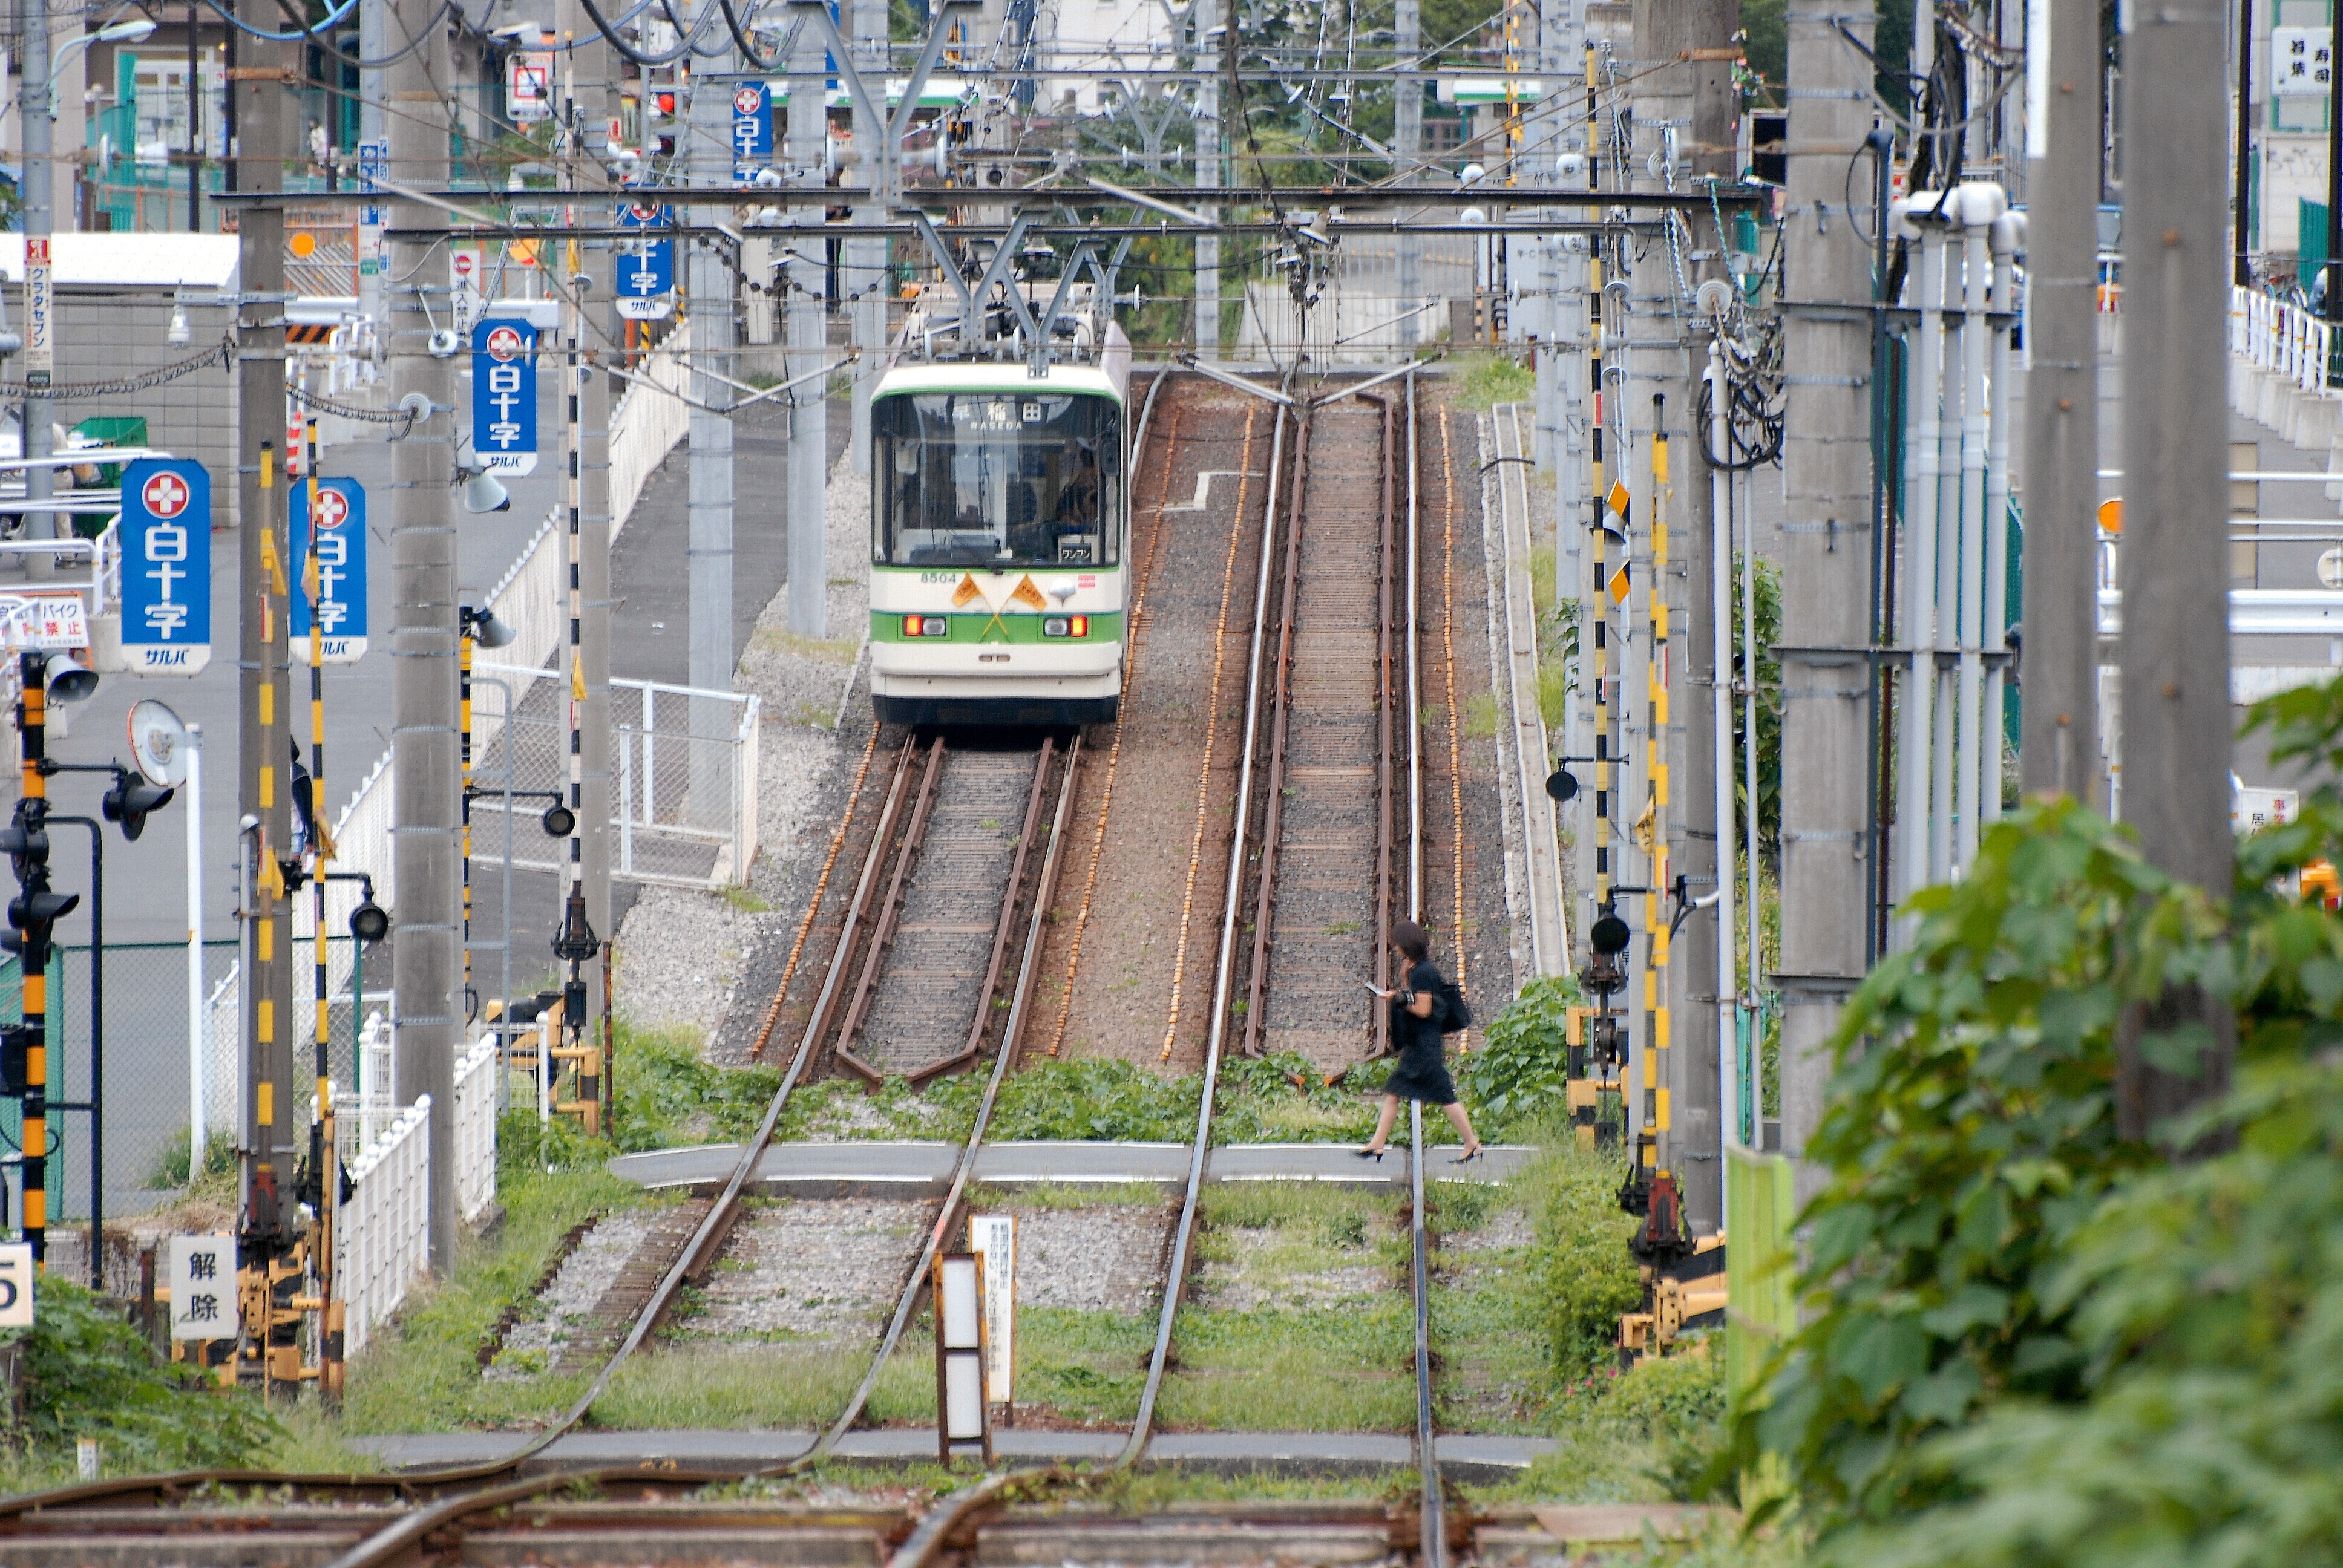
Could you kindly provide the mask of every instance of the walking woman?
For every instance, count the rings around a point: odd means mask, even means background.
[[[1399,991],[1376,993],[1388,999],[1392,1010],[1391,1036],[1399,1060],[1388,1078],[1376,1131],[1367,1147],[1358,1151],[1361,1158],[1381,1161],[1403,1098],[1442,1107],[1466,1146],[1457,1163],[1479,1159],[1483,1147],[1461,1105],[1443,1053],[1443,1026],[1449,1024],[1444,1007],[1445,980],[1429,956],[1429,934],[1416,922],[1403,920],[1393,926],[1391,941],[1405,963],[1405,978]]]

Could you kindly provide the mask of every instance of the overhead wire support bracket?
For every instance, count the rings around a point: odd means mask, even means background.
[[[1182,354],[1175,357],[1175,362],[1210,378],[1287,408],[1297,407],[1297,399],[1284,392],[1260,386],[1243,377],[1216,367],[1192,354]]]

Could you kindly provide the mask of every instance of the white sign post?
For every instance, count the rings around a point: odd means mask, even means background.
[[[235,1236],[228,1234],[173,1236],[170,1247],[171,1338],[208,1342],[237,1336],[239,1306],[236,1286],[237,1254]]]
[[[0,1328],[31,1327],[35,1321],[35,1265],[30,1243],[0,1244]]]
[[[26,383],[44,389],[52,384],[54,370],[54,329],[52,240],[45,236],[27,237],[25,271],[26,318],[24,350]]]
[[[985,1346],[982,1280],[983,1261],[974,1253],[937,1254],[931,1284],[937,1339],[937,1402],[940,1460],[949,1467],[955,1444],[979,1444],[987,1466],[992,1458],[985,1385]]]
[[[983,1314],[987,1337],[986,1370],[988,1400],[1009,1406],[1003,1424],[1013,1426],[1013,1343],[1015,1312],[1015,1216],[1011,1214],[970,1214],[968,1224],[970,1250],[982,1260]]]

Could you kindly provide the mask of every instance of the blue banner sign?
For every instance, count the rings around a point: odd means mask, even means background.
[[[122,638],[126,669],[134,673],[195,675],[206,667],[210,653],[211,489],[207,469],[194,460],[141,458],[126,465],[121,480]]]
[[[310,487],[306,481],[291,485],[290,550],[294,578],[289,629],[293,659],[304,665],[309,663],[313,596],[324,663],[354,663],[364,654],[367,641],[366,495],[360,484],[348,478],[322,478],[317,481],[317,525],[313,559],[309,509]]]
[[[616,291],[618,314],[625,319],[661,320],[672,314],[675,285],[674,242],[671,236],[624,241],[616,263]],[[673,226],[673,208],[630,204],[618,208],[618,225],[623,230]]]
[[[774,151],[773,95],[768,84],[742,83],[733,94],[733,146],[736,181],[745,184],[752,180],[759,168],[770,163]]]
[[[488,318],[478,322],[473,328],[472,445],[483,468],[498,475],[526,475],[534,471],[538,458],[537,328],[526,320]]]

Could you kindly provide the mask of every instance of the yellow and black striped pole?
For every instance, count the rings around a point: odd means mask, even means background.
[[[39,919],[33,900],[46,889],[45,852],[25,854],[19,874],[20,919],[15,921],[20,939],[24,1058],[21,1099],[23,1181],[23,1231],[38,1272],[45,1269],[46,1101],[47,1068],[45,1045],[47,922]],[[40,766],[45,755],[45,657],[29,652],[20,658],[22,694],[18,709],[22,765],[16,823],[28,846],[36,835],[45,833],[45,780]]]
[[[323,684],[322,523],[317,422],[313,412],[305,420],[308,548],[303,582],[309,603],[309,676],[312,741],[309,793],[312,851],[315,1089],[317,1119],[312,1132],[311,1168],[316,1179],[316,1247],[312,1263],[319,1305],[320,1392],[327,1399],[338,1399],[342,1389],[343,1311],[335,1291],[335,1220],[339,1191],[336,1122],[330,1070],[330,982],[327,870],[334,851],[327,818]]]
[[[1670,879],[1664,821],[1669,806],[1665,737],[1669,721],[1668,549],[1669,444],[1664,427],[1664,397],[1654,394],[1652,445],[1651,587],[1648,594],[1651,656],[1647,660],[1647,814],[1651,826],[1650,870],[1644,897],[1647,954],[1644,982],[1647,1048],[1643,1055],[1642,1133],[1638,1136],[1637,1163],[1647,1175],[1658,1176],[1658,1140],[1669,1128],[1666,1054],[1670,1042],[1669,1011],[1666,1005],[1665,971],[1669,960],[1669,923],[1664,900]]]

